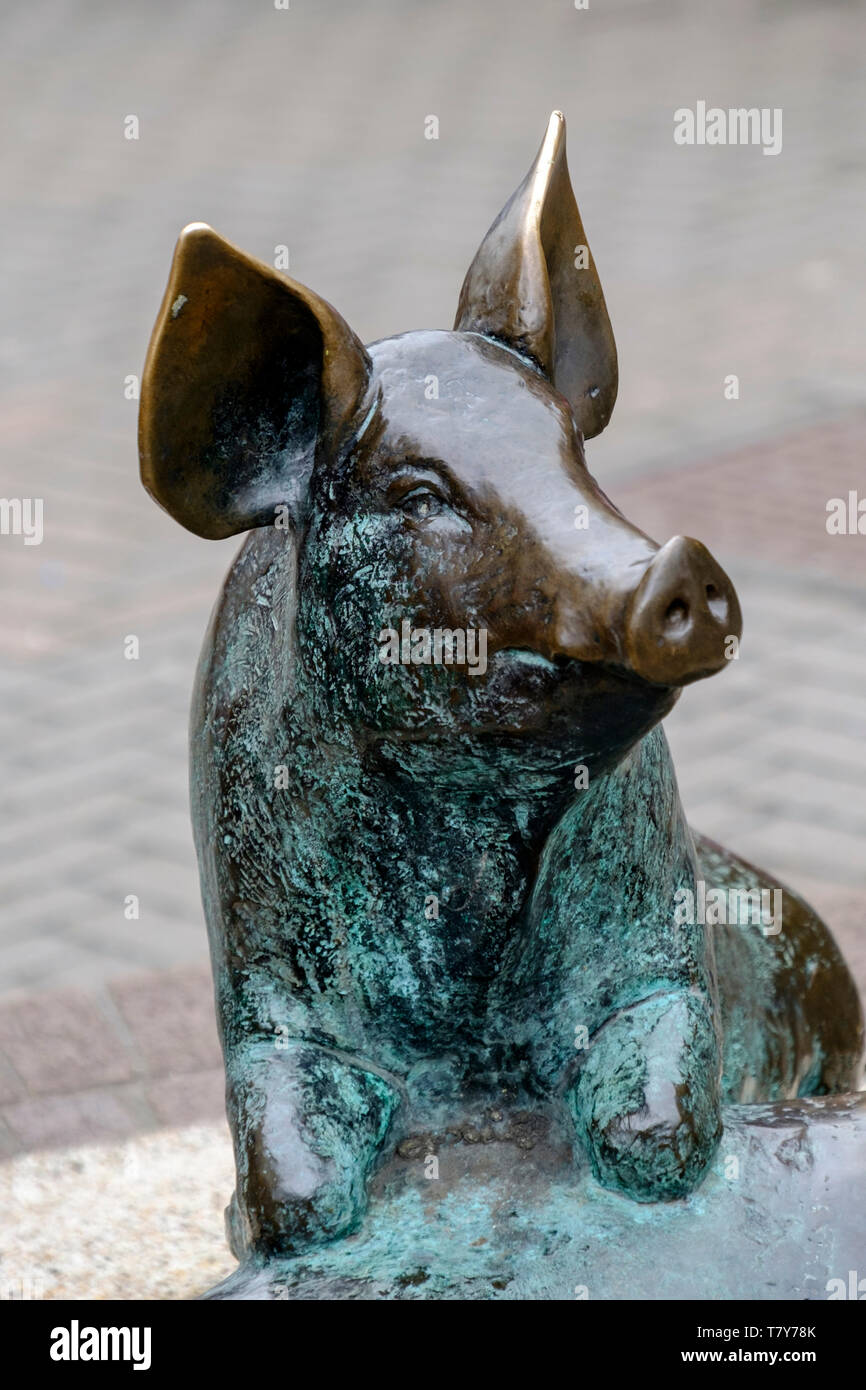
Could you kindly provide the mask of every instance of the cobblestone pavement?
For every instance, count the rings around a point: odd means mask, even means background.
[[[668,723],[685,802],[695,824],[810,893],[862,965],[866,874],[866,537],[827,537],[825,501],[866,487],[866,284],[862,272],[866,160],[861,74],[866,8],[857,4],[596,0],[583,12],[561,0],[413,3],[409,0],[292,0],[289,12],[228,0],[122,6],[69,0],[52,7],[7,4],[0,15],[0,90],[13,136],[3,156],[5,271],[0,291],[0,493],[45,499],[45,542],[0,535],[0,713],[5,813],[0,824],[0,1035],[6,1151],[201,1117],[195,1096],[218,1092],[203,926],[186,805],[186,715],[197,646],[236,542],[205,543],[185,533],[147,501],[136,478],[135,402],[124,399],[124,378],[139,371],[179,227],[200,218],[263,260],[288,244],[292,273],[334,302],[365,340],[412,327],[449,325],[463,273],[487,225],[528,167],[553,106],[566,110],[571,173],[602,275],[620,350],[621,394],[610,430],[590,446],[590,465],[619,506],[660,541],[679,530],[705,539],[738,584],[747,622],[741,657],[723,677],[688,690]],[[682,148],[672,142],[673,109],[696,103],[783,108],[784,150],[773,158],[752,147]],[[183,987],[203,1052],[186,1038],[178,1074],[140,1051],[121,991],[152,990],[159,975]],[[36,1043],[52,1010],[72,1037],[79,1017],[83,1061],[73,1075],[61,1062],[77,1043]],[[123,659],[126,635],[139,636],[140,660]],[[424,118],[439,116],[440,139],[424,140]],[[725,400],[723,381],[737,373],[741,398]],[[140,920],[124,919],[127,895],[140,897]],[[124,119],[139,116],[140,139],[124,139]]]

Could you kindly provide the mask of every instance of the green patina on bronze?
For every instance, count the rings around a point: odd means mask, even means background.
[[[766,877],[688,830],[660,722],[684,685],[723,668],[741,626],[731,581],[699,542],[678,537],[660,549],[616,511],[586,470],[582,442],[605,426],[616,395],[616,352],[594,263],[574,260],[585,237],[567,175],[562,118],[556,113],[533,168],[486,237],[465,281],[454,332],[411,333],[363,348],[330,305],[194,224],[182,236],[144,374],[141,422],[142,477],[156,499],[196,533],[217,537],[252,528],[225,584],[202,654],[191,720],[193,817],[212,952],[238,1169],[229,1227],[234,1253],[252,1263],[307,1254],[361,1228],[371,1187],[401,1151],[478,1137],[502,1146],[543,1130],[557,1220],[571,1171],[577,1192],[586,1163],[601,1185],[640,1203],[662,1203],[694,1193],[714,1163],[725,1104],[844,1093],[858,1081],[863,1022],[854,985],[825,926],[787,889],[781,923],[680,921],[675,905],[709,888],[767,889]],[[484,633],[484,665],[382,660],[386,634]],[[490,1174],[477,1175],[480,1213],[498,1189]],[[326,1276],[340,1279],[337,1245]]]

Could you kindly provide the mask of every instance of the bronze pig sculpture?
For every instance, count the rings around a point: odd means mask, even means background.
[[[535,163],[484,239],[463,284],[454,331],[411,332],[364,347],[336,311],[306,288],[238,251],[201,223],[182,232],[145,368],[140,419],[141,476],[152,497],[186,528],[211,539],[249,531],[221,593],[201,657],[191,721],[193,817],[215,978],[238,1178],[227,1224],[236,1256],[300,1253],[360,1227],[372,1171],[411,1132],[456,1130],[487,1113],[540,1112],[565,1129],[601,1184],[644,1203],[681,1197],[701,1182],[719,1141],[721,1104],[831,1094],[857,1086],[863,1023],[855,986],[827,929],[803,901],[785,890],[782,929],[678,919],[676,905],[706,889],[749,893],[763,876],[686,826],[661,722],[685,685],[722,670],[741,629],[739,602],[727,576],[700,542],[678,536],[660,548],[616,510],[586,469],[583,442],[605,428],[617,394],[617,357],[605,303],[569,181],[562,116],[555,112]]]

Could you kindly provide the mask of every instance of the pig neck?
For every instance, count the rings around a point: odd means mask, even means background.
[[[657,726],[612,766],[591,768],[587,789],[575,790],[560,768],[548,775],[504,765],[495,758],[485,765],[461,760],[452,743],[415,745],[359,752],[353,776],[364,790],[353,832],[361,838],[375,825],[375,879],[392,885],[402,879],[406,893],[414,881],[456,907],[465,923],[489,919],[514,925],[523,920],[531,902],[565,893],[573,924],[589,903],[596,914],[607,898],[612,909],[629,875],[638,867],[643,880],[658,882],[659,899],[668,903],[673,879],[681,880],[689,845],[667,741]]]

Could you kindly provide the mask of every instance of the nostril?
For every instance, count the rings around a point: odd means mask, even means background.
[[[665,626],[669,629],[682,629],[689,620],[689,605],[680,598],[676,598],[667,607],[664,617]]]
[[[728,605],[724,596],[714,583],[708,583],[705,587],[705,593],[709,610],[716,619],[723,620],[727,617]]]

